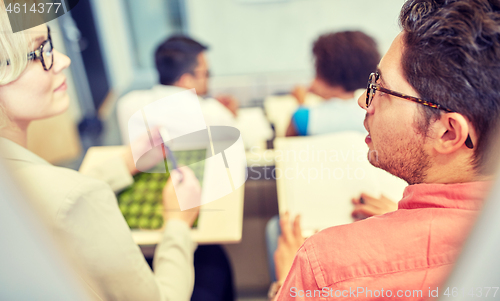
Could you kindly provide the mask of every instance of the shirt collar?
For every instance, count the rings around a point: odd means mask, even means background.
[[[490,190],[492,183],[491,181],[479,181],[453,184],[420,184],[410,185],[405,189],[402,200],[398,203],[398,209],[436,208],[450,208],[470,210],[480,210],[487,195]]]
[[[22,161],[39,164],[44,164],[51,165],[49,163],[35,154],[25,148],[10,140],[2,137],[0,137],[0,156],[7,160],[11,160]]]
[[[152,89],[156,91],[157,91],[161,92],[166,93],[164,92],[173,93],[171,94],[181,92],[187,90],[183,88],[171,85],[165,85],[157,84],[159,85],[154,85]]]
[[[186,89],[181,87],[170,85],[163,85],[159,84],[153,86],[152,89],[155,93],[158,93],[164,97],[165,95],[169,95],[181,92],[188,90]],[[201,100],[199,101],[203,101],[206,99],[205,98],[198,95],[198,98]]]

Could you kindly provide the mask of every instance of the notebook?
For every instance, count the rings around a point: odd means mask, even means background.
[[[373,167],[367,159],[368,148],[364,141],[366,135],[356,132],[345,132],[333,134],[305,137],[276,138],[275,145],[276,176],[280,214],[289,211],[292,216],[300,213],[304,236],[309,236],[315,232],[333,226],[347,224],[353,222],[351,214],[354,208],[351,199],[358,196],[363,192],[377,197],[382,194],[396,202],[400,200],[407,183],[381,169]]]
[[[117,194],[117,198],[120,210],[124,216],[127,223],[131,229],[140,229],[149,230],[160,229],[163,225],[163,195],[162,197],[163,188],[170,175],[168,171],[165,173],[160,172],[165,169],[162,161],[159,165],[146,172],[140,172],[134,176],[134,183],[123,191]],[[189,165],[197,167],[192,169],[202,188],[203,186],[204,171],[206,154],[207,149],[198,149],[196,150],[173,151],[173,155],[179,163],[184,166]],[[197,228],[199,219],[198,217],[192,227]]]

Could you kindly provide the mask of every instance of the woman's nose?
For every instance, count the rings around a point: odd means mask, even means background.
[[[52,55],[54,56],[54,63],[53,68],[56,73],[60,72],[65,69],[69,67],[71,63],[71,59],[69,57],[62,53],[56,50],[54,50]]]

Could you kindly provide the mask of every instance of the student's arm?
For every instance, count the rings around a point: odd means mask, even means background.
[[[300,216],[296,216],[292,226],[290,220],[289,213],[285,213],[280,218],[280,225],[281,233],[278,239],[277,249],[274,254],[275,272],[277,281],[272,284],[268,293],[269,300],[275,300],[275,295],[277,291],[283,284],[290,270],[297,252],[305,241],[304,237],[302,235],[302,230],[300,224]]]
[[[293,117],[292,120],[290,122],[286,132],[286,137],[289,137],[298,136],[298,133],[297,133],[295,128],[293,124]]]
[[[286,134],[287,138],[289,136],[303,136],[307,135],[307,132],[309,120],[309,108],[299,107],[292,117],[288,128]]]
[[[294,258],[297,252],[306,239],[302,235],[302,230],[300,224],[300,216],[297,216],[293,222],[293,226],[290,222],[289,213],[286,213],[281,216],[280,221],[281,234],[278,240],[278,244],[274,256],[276,276],[278,283],[282,284],[284,281],[293,263]]]
[[[91,179],[87,179],[69,193],[57,217],[59,226],[65,240],[73,252],[73,258],[77,260],[93,281],[88,285],[101,295],[103,300],[189,300],[192,293],[194,282],[193,256],[196,245],[191,239],[188,224],[180,218],[173,218],[168,221],[161,241],[158,245],[155,254],[155,273],[152,272],[139,248],[133,240],[129,229],[118,207],[115,196],[107,184]]]
[[[239,107],[239,102],[237,99],[230,95],[219,95],[214,98],[218,101],[232,113],[234,117],[237,117],[238,114],[237,114]]]
[[[193,252],[186,252],[193,244],[190,235],[190,228],[198,216],[199,211],[199,207],[183,211],[180,211],[178,196],[181,198],[181,201],[191,203],[198,203],[201,196],[201,189],[199,183],[194,174],[188,167],[182,167],[182,183],[178,171],[172,171],[171,176],[163,191],[164,213],[164,217],[167,222],[167,226],[162,244],[158,245],[153,262],[155,274],[163,274],[169,276],[168,280],[163,283],[167,290],[168,300],[178,300],[169,296],[179,296],[178,288],[189,286],[191,290],[188,295],[183,295],[188,299],[180,298],[179,300],[189,300],[194,284]],[[184,275],[184,277],[177,277],[176,275]]]

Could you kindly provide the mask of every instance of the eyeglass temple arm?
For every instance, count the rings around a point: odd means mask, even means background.
[[[35,52],[32,52],[27,55],[28,60],[32,60],[36,58],[36,56]],[[10,59],[6,60],[6,65],[9,66],[10,64],[10,60],[8,60]]]

